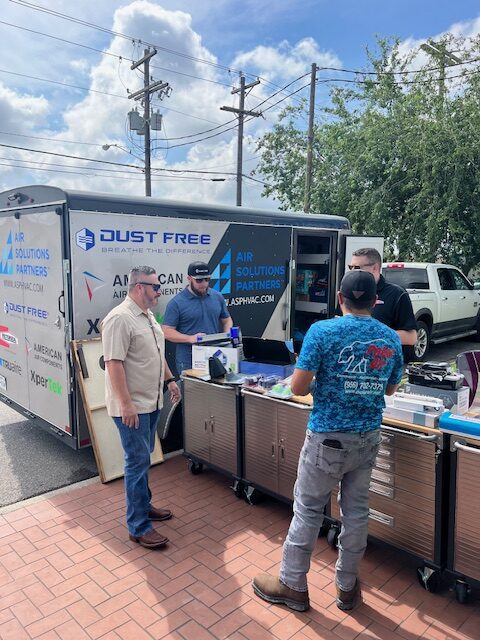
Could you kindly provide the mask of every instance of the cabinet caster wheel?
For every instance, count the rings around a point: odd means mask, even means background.
[[[461,580],[457,580],[455,584],[455,594],[457,602],[464,604],[468,602],[471,591],[471,588],[469,584]]]
[[[188,470],[194,475],[199,475],[203,470],[203,464],[201,463],[197,463],[189,459],[188,464]]]
[[[434,593],[439,590],[440,582],[440,575],[438,571],[426,566],[422,567],[417,567],[417,577],[421,586],[427,591]]]
[[[238,480],[235,480],[232,485],[231,488],[234,492],[235,496],[240,499],[241,499],[245,497],[245,491],[243,483]]]
[[[340,531],[338,526],[336,525],[332,525],[328,531],[327,536],[327,542],[332,549],[337,549],[338,547],[338,539]]]
[[[257,489],[248,485],[244,487],[244,497],[247,502],[252,505],[260,504],[264,498],[264,494]]]

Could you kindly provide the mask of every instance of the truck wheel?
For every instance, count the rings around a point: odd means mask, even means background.
[[[430,333],[427,324],[422,321],[417,321],[417,340],[414,346],[414,350],[415,356],[418,360],[423,360],[428,350],[430,338]]]
[[[480,342],[480,314],[477,318],[476,327],[476,334],[472,336],[473,341],[478,342]]]

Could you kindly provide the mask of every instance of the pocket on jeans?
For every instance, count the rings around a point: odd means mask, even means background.
[[[337,476],[343,473],[344,464],[348,454],[346,449],[340,449],[327,446],[322,443],[319,443],[317,452],[316,465],[322,472],[332,475]]]

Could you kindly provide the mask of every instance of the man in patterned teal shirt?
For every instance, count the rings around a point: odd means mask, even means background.
[[[398,387],[403,371],[403,360],[400,340],[395,331],[370,316],[376,301],[376,283],[372,274],[361,270],[352,270],[344,276],[337,296],[344,316],[312,324],[305,338],[292,380],[292,392],[302,395],[307,394],[314,377],[313,406],[303,447],[300,456],[294,494],[294,514],[283,549],[283,557],[279,577],[263,574],[256,576],[252,584],[255,593],[268,602],[286,605],[297,612],[309,609],[307,578],[311,557],[323,518],[323,512],[332,491],[340,482],[339,500],[342,519],[336,567],[337,606],[343,610],[351,610],[360,598],[358,567],[366,547],[368,531],[368,497],[371,474],[380,442],[380,428],[385,395],[392,395]]]

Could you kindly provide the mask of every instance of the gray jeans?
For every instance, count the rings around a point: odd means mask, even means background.
[[[336,565],[336,583],[345,592],[353,588],[358,572],[358,567],[366,549],[368,530],[368,497],[371,474],[381,439],[380,430],[376,429],[363,433],[352,433],[338,432],[318,433],[307,430],[306,437],[300,456],[294,492],[294,514],[283,549],[283,557],[280,572],[280,580],[290,588],[300,591],[307,591],[307,577],[311,557],[323,519],[323,512],[333,489],[340,483],[338,498],[342,519],[342,525],[338,543],[338,559]],[[329,447],[323,444],[324,439],[338,440],[342,445],[341,449]]]

